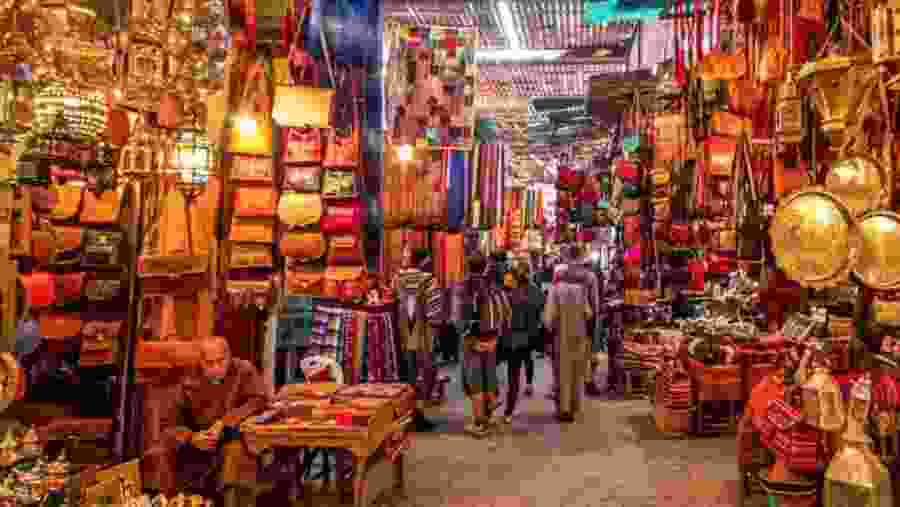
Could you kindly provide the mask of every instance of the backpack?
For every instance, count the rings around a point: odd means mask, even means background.
[[[511,307],[506,293],[497,287],[485,287],[476,292],[471,308],[473,325],[471,333],[475,336],[496,335],[502,333],[509,325],[511,318]]]

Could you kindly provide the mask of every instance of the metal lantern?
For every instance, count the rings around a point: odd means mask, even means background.
[[[213,154],[212,148],[204,131],[196,127],[179,129],[175,133],[173,158],[168,169],[176,174],[176,188],[180,189],[189,200],[202,193],[208,182]]]
[[[833,55],[804,65],[799,72],[798,79],[812,78],[814,84],[816,107],[822,118],[822,129],[832,140],[835,144],[840,145],[842,135],[849,123],[853,121],[852,115],[856,113],[857,108],[866,88],[872,84],[872,78],[877,74],[877,69],[865,61],[869,58],[857,57],[837,56]]]
[[[167,33],[168,3],[154,0],[132,0],[127,33],[121,32],[119,45],[127,48],[127,57],[123,63],[125,68],[119,69],[121,100],[126,105],[143,110],[154,110],[158,104],[164,87],[166,52],[164,45]]]
[[[871,38],[873,61],[878,64],[900,59],[900,0],[887,0],[874,7],[871,14]]]
[[[893,505],[890,472],[870,449],[871,439],[865,434],[865,425],[871,407],[872,391],[871,378],[867,375],[857,381],[851,389],[847,418],[847,427],[842,437],[843,447],[837,452],[829,465],[825,475],[824,496],[824,507],[885,507]]]
[[[143,114],[136,114],[133,121],[132,132],[127,143],[121,150],[119,157],[118,171],[119,176],[136,177],[147,177],[156,173],[159,160],[158,151],[155,145],[155,139],[146,123]]]
[[[776,104],[776,137],[781,143],[794,144],[801,142],[803,135],[803,124],[802,101],[794,74],[789,72],[779,89]]]

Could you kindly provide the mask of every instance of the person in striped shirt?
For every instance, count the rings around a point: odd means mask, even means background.
[[[413,252],[405,251],[406,266],[395,275],[394,288],[398,303],[398,332],[404,352],[407,382],[417,388],[418,409],[415,424],[418,431],[429,431],[435,426],[425,418],[422,411],[432,395],[437,375],[433,359],[434,340],[445,321],[444,294],[436,279],[428,269],[430,265],[430,251],[422,249]],[[422,381],[419,382],[420,372]]]

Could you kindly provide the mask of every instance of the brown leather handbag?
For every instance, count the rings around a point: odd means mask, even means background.
[[[291,270],[287,270],[285,276],[286,291],[290,295],[319,296],[323,295],[324,291],[324,285],[325,273],[320,271]]]
[[[325,238],[321,232],[303,232],[289,231],[283,235],[279,244],[280,250],[282,255],[301,263],[305,263],[317,261],[323,257],[327,250],[327,244]]]
[[[124,206],[125,188],[120,186],[119,188],[105,191],[99,196],[92,191],[84,192],[83,205],[79,217],[80,224],[101,225],[111,225],[120,222]]]
[[[236,217],[247,218],[267,218],[274,217],[278,201],[278,196],[275,190],[270,186],[243,186],[235,189],[234,196],[234,212]]]
[[[361,301],[365,296],[367,289],[367,284],[366,271],[364,267],[329,267],[325,273],[324,288],[324,296],[326,297],[338,299],[344,302],[353,303]]]
[[[305,166],[288,166],[284,168],[284,189],[299,192],[311,192],[316,193],[321,191],[322,187],[322,169],[319,165]]]
[[[230,241],[241,243],[274,243],[274,224],[270,221],[263,220],[235,219],[232,223],[229,238]]]
[[[92,367],[113,365],[117,363],[119,348],[119,338],[124,326],[124,321],[91,321],[84,323],[81,332],[81,344],[78,364],[82,367]]]
[[[707,139],[705,142],[707,161],[706,167],[709,175],[721,177],[730,177],[732,174],[733,164],[737,147],[736,139],[719,136],[714,136]]]
[[[328,266],[356,266],[364,263],[363,241],[359,236],[351,235],[342,235],[329,238],[329,243],[327,261]]]
[[[284,152],[282,158],[282,162],[286,164],[319,163],[322,161],[323,153],[323,139],[321,129],[315,128],[286,128],[285,131]]]
[[[751,119],[742,117],[729,112],[717,111],[712,114],[711,121],[712,132],[716,135],[737,138],[744,134],[750,135],[752,131],[753,125]]]
[[[45,312],[40,315],[38,319],[40,334],[48,339],[57,340],[79,336],[82,326],[82,320],[79,313],[75,313]]]
[[[51,264],[56,266],[67,265],[75,265],[81,262],[82,257],[83,237],[83,230],[81,227],[72,225],[56,225],[52,227],[52,234],[54,242]]]
[[[57,184],[49,187],[55,198],[55,203],[51,211],[50,216],[51,220],[56,221],[68,221],[77,217],[81,207],[82,199],[84,192],[84,187],[78,186],[71,184]]]
[[[231,247],[229,269],[252,268],[270,268],[274,266],[274,259],[271,246],[267,244],[251,244],[233,243],[229,246]]]
[[[283,192],[278,203],[277,214],[280,221],[289,227],[307,227],[317,224],[322,218],[324,210],[321,196],[319,194],[294,192]]]
[[[241,155],[234,155],[231,160],[231,180],[245,183],[272,183],[274,171],[273,159],[270,157],[261,157]]]

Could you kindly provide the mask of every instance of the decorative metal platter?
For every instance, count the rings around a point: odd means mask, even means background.
[[[807,287],[820,289],[833,287],[845,280],[859,255],[860,241],[849,210],[838,197],[819,188],[791,194],[778,208],[769,231],[777,264],[789,278]]]
[[[854,273],[865,286],[877,290],[892,290],[900,288],[900,215],[887,211],[874,211],[863,216],[858,222],[857,227],[860,239],[860,254],[854,269]]]
[[[882,165],[870,157],[855,155],[832,163],[826,177],[825,189],[836,196],[847,205],[853,217],[858,217],[872,210],[882,207],[887,197],[885,190],[887,183],[887,176]]]

